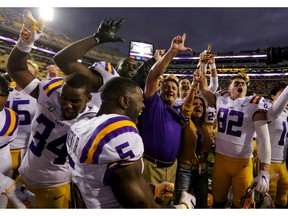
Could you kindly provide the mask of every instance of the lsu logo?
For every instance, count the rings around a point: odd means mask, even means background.
[[[28,40],[30,36],[30,32],[25,29],[24,28],[21,32],[21,36],[20,34],[22,40],[26,43],[30,43],[29,42]]]

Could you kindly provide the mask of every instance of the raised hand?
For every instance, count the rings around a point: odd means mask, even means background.
[[[124,21],[124,19],[123,18],[118,21],[119,20],[108,19],[104,19],[100,24],[98,28],[94,34],[93,35],[93,36],[99,45],[100,44],[107,42],[122,42],[126,41],[122,38],[115,35],[118,30],[119,30],[121,26]]]
[[[177,50],[177,52],[190,51],[192,51],[192,48],[188,47],[185,47],[185,43],[184,45],[186,38],[186,33],[182,34],[184,35],[179,35],[173,38],[172,42],[171,43],[171,48]]]
[[[16,45],[19,50],[26,53],[29,53],[34,45],[34,42],[38,40],[40,37],[43,31],[44,27],[44,21],[43,19],[39,19],[39,21],[38,21],[35,19],[30,11],[25,9],[23,15],[23,17],[24,21],[23,26],[20,32],[20,37]]]

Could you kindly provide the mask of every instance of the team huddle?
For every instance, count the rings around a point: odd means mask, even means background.
[[[249,207],[243,200],[249,187],[264,197],[270,197],[274,207],[287,209],[288,185],[287,160],[288,116],[286,107],[288,96],[287,83],[278,83],[270,92],[270,100],[258,95],[246,96],[250,80],[248,76],[242,72],[231,77],[231,81],[227,90],[218,90],[218,78],[215,59],[210,46],[200,54],[199,67],[194,73],[192,81],[185,77],[179,80],[173,76],[162,77],[172,59],[179,53],[193,50],[185,46],[186,34],[174,36],[167,52],[157,50],[155,55],[139,68],[135,60],[128,58],[121,60],[115,69],[109,62],[96,62],[89,68],[77,61],[91,49],[103,43],[125,41],[116,35],[124,20],[104,19],[95,33],[64,48],[54,56],[55,66],[65,74],[65,78],[56,76],[42,80],[36,79],[35,65],[29,61],[29,55],[35,43],[41,36],[45,28],[43,20],[35,20],[30,11],[24,10],[24,22],[19,39],[9,55],[7,66],[8,75],[0,76],[0,158],[0,208],[208,208],[208,156],[211,152],[214,157],[212,184],[213,208],[226,208],[229,191],[233,194],[232,208],[244,208]],[[255,171],[256,161],[259,166]],[[210,77],[209,87],[207,77]]]

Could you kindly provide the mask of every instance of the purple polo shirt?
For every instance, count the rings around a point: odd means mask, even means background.
[[[172,162],[176,159],[178,155],[180,150],[181,136],[181,126],[180,119],[173,112],[169,111],[169,108],[173,110],[173,108],[165,103],[156,92],[152,97],[144,100],[145,108],[142,113],[141,130],[141,135],[143,140],[144,146],[144,153],[152,158],[166,162]],[[175,108],[174,110],[177,114],[178,113]]]

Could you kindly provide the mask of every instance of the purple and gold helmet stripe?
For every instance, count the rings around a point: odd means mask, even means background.
[[[114,75],[115,72],[113,67],[112,66],[110,62],[105,62],[105,70],[109,72]]]
[[[56,90],[62,87],[63,82],[64,82],[63,78],[57,78],[50,81],[50,82],[43,87],[44,91],[47,96],[49,96]]]
[[[132,122],[129,118],[122,116],[117,116],[117,117],[109,119],[101,124],[100,126],[96,128],[96,129],[83,149],[80,159],[80,162],[91,163],[98,163],[98,159],[100,154],[101,154],[103,146],[109,142],[112,139],[126,132],[133,132],[138,133],[135,123]]]
[[[8,108],[4,108],[4,109],[6,116],[6,120],[4,126],[1,130],[0,132],[0,136],[12,136],[17,128],[19,123],[19,116],[12,110]]]
[[[254,96],[250,101],[250,103],[259,104],[261,97],[262,96]]]

